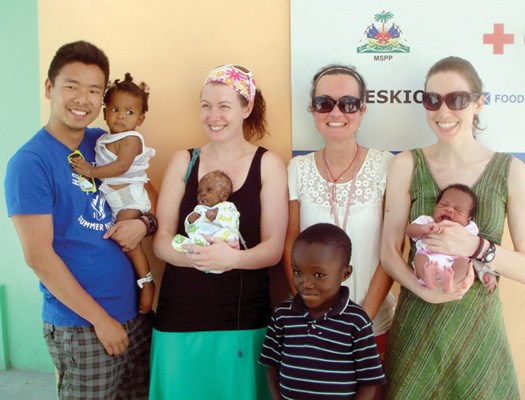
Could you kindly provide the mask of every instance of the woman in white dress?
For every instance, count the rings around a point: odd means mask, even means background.
[[[382,232],[383,200],[388,166],[394,155],[388,152],[362,147],[356,142],[356,134],[366,110],[364,99],[366,91],[364,80],[355,68],[339,65],[331,65],[321,69],[313,78],[310,109],[317,129],[324,139],[324,147],[318,151],[293,158],[288,165],[289,195],[289,220],[284,259],[285,267],[291,283],[291,246],[299,232],[316,223],[327,222],[337,225],[347,232],[353,244],[352,258],[353,274],[344,284],[348,286],[352,300],[361,305],[373,321],[373,327],[380,355],[384,354],[388,330],[394,314],[395,300],[390,291],[392,280],[384,271],[380,263],[380,244]]]

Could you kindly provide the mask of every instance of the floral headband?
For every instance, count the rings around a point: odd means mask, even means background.
[[[256,89],[255,81],[251,72],[247,68],[237,65],[228,64],[221,66],[210,71],[203,84],[204,85],[210,82],[219,82],[224,83],[234,89],[238,93],[244,97],[249,101],[253,101],[255,97]]]

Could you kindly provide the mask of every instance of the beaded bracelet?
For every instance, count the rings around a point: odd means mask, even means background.
[[[145,224],[145,225],[147,229],[146,236],[150,236],[156,233],[158,226],[157,220],[155,216],[149,212],[146,212],[136,218],[140,220]]]
[[[479,235],[478,234],[479,240],[478,248],[476,250],[470,258],[473,259],[477,259],[477,258],[480,254],[484,246],[485,239]]]

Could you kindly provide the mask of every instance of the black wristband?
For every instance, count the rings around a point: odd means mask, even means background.
[[[484,243],[485,239],[479,235],[478,234],[479,240],[478,248],[476,250],[470,258],[472,259],[476,259],[480,254],[484,246]]]
[[[141,219],[146,226],[147,228],[146,236],[150,236],[156,233],[157,229],[158,229],[158,225],[156,217],[151,213],[149,212],[145,212],[147,213],[144,213],[140,216],[137,218]]]

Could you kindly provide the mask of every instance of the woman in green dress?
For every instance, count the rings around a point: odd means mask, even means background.
[[[450,56],[437,62],[428,72],[423,99],[428,124],[437,137],[437,142],[429,147],[403,152],[395,157],[389,171],[386,194],[385,215],[381,260],[385,269],[402,287],[386,353],[387,399],[488,399],[519,399],[518,384],[503,322],[499,290],[489,293],[472,271],[446,295],[439,286],[432,291],[420,284],[410,266],[415,250],[412,245],[408,266],[402,257],[407,222],[422,214],[430,214],[440,190],[453,183],[467,184],[478,197],[478,211],[474,219],[480,229],[480,236],[471,235],[458,224],[450,221],[442,221],[443,232],[428,235],[425,240],[430,251],[476,259],[505,277],[525,283],[525,217],[522,207],[525,202],[525,164],[506,154],[494,152],[478,143],[474,138],[480,121],[478,115],[483,106],[482,81],[468,60]],[[506,216],[515,250],[500,246]]]

